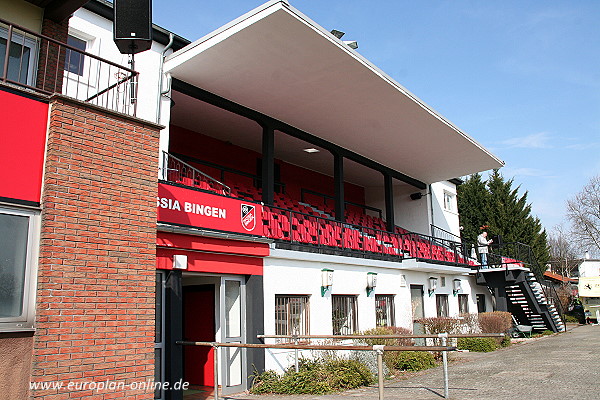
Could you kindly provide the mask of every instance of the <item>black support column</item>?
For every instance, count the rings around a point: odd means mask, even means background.
[[[384,196],[385,198],[386,220],[387,230],[394,233],[395,227],[395,216],[394,203],[393,184],[393,180],[392,176],[388,173],[383,172],[385,192]]]
[[[165,375],[166,381],[172,385],[176,382],[183,379],[183,346],[175,344],[183,339],[183,312],[182,271],[169,271],[166,280],[165,301],[165,331],[166,335],[165,340]],[[180,390],[167,390],[165,393],[167,400],[183,400],[183,392]]]
[[[274,161],[274,144],[275,146],[274,130],[271,126],[263,125],[262,152],[262,174],[261,178],[262,184],[262,200],[265,205],[273,205],[274,201],[275,168]]]
[[[335,219],[342,222],[345,222],[345,213],[344,215],[345,207],[344,182],[344,158],[340,154],[336,153],[332,153],[334,157],[334,189],[335,211]]]

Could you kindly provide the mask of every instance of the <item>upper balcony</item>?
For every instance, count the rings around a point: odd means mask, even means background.
[[[77,43],[65,43],[2,19],[0,19],[0,82],[45,95],[62,94],[87,103],[132,116],[136,115],[138,73],[132,69],[117,64],[82,50]]]

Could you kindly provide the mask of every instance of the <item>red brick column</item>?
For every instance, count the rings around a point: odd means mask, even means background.
[[[54,43],[42,40],[39,52],[39,56],[36,87],[51,92],[61,93],[64,75],[65,53],[65,48]],[[48,19],[44,19],[42,23],[42,34],[63,43],[67,43],[68,33],[68,18],[60,24]]]
[[[77,398],[96,399],[153,399],[153,393],[139,390],[89,390],[89,386],[79,391],[66,388],[69,382],[121,382],[128,384],[152,380],[154,365],[154,299],[158,138],[159,127],[136,119],[120,116],[56,96],[51,103],[42,207],[42,225],[37,297],[37,318],[32,370],[32,382],[63,382],[63,389],[32,390],[32,397],[50,400]]]

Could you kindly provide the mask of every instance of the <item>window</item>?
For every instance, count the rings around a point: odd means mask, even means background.
[[[478,313],[481,313],[486,312],[486,302],[485,295],[483,294],[478,294],[476,295],[477,307]]]
[[[9,55],[7,75],[7,79],[13,82],[33,86],[35,81],[35,73],[37,49],[37,42],[36,40],[13,31],[11,38],[11,43],[8,50]],[[0,27],[0,75],[2,75],[7,48],[8,30]]]
[[[309,335],[309,296],[293,296],[275,295],[275,335]]]
[[[449,315],[448,300],[448,295],[446,294],[440,294],[436,295],[436,302],[437,316],[440,317],[448,317]]]
[[[445,191],[444,190],[444,195],[443,199],[444,203],[444,209],[447,211],[456,212],[456,205],[455,198],[456,196],[452,193]]]
[[[395,326],[394,311],[394,295],[375,295],[376,317],[376,326],[382,326],[384,327]]]
[[[458,294],[458,298],[459,314],[465,314],[469,313],[468,300],[468,294]]]
[[[442,276],[440,279],[440,287],[446,287],[446,277]]]
[[[22,211],[0,208],[0,331],[12,331],[33,330],[34,314],[35,306],[33,301],[36,284],[35,285],[38,234],[37,229],[38,223],[37,214],[29,211]]]
[[[69,35],[67,40],[67,44],[76,48],[81,51],[81,52],[75,51],[70,49],[69,48],[65,49],[65,61],[64,70],[71,73],[81,76],[83,76],[85,56],[82,52],[86,52],[87,41],[83,40],[71,35]]]
[[[332,313],[333,335],[347,335],[352,334],[358,331],[357,314],[357,297],[352,295],[332,295]]]

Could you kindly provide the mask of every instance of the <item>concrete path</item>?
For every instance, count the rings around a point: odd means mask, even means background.
[[[587,325],[574,328],[568,332],[536,339],[526,343],[517,344],[491,353],[453,353],[453,361],[449,367],[450,399],[457,400],[465,399],[492,400],[508,399],[513,400],[563,400],[567,399],[590,400],[600,400],[600,326]],[[440,367],[385,383],[384,399],[437,400],[443,399],[443,373]],[[295,400],[335,400],[351,398],[370,400],[378,399],[377,387],[370,387],[346,392],[334,395],[314,396],[310,395],[293,396],[271,395],[266,396],[236,395],[230,399]]]

